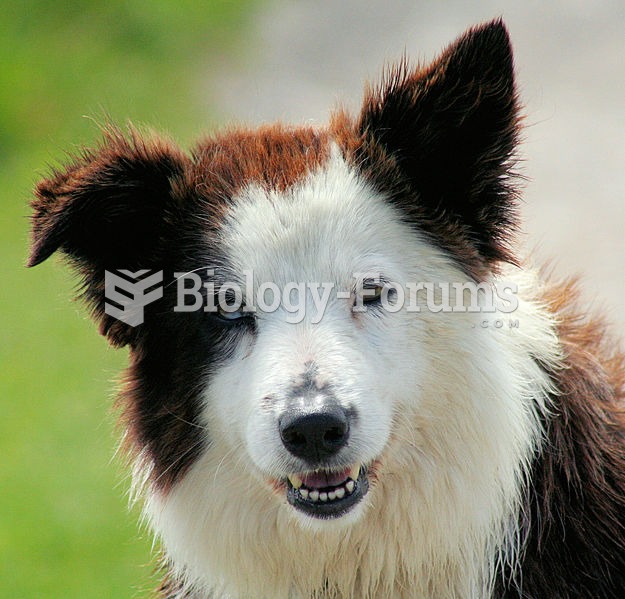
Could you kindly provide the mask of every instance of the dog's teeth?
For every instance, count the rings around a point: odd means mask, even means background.
[[[289,475],[289,480],[293,488],[298,489],[302,486],[303,482],[301,478],[296,475]]]
[[[303,485],[303,480],[297,474],[289,475],[288,479],[293,488],[297,491],[301,499],[315,503],[320,502],[326,503],[342,499],[348,495],[352,494],[355,490],[360,473],[360,466],[353,466],[350,470],[346,481],[342,485],[334,487],[326,488],[326,490],[312,489]]]

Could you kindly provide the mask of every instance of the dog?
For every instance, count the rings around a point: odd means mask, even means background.
[[[160,135],[106,126],[102,142],[38,184],[33,204],[31,267],[61,250],[82,279],[83,296],[101,333],[116,347],[129,346],[129,363],[119,395],[124,447],[132,462],[134,494],[142,499],[146,518],[162,546],[164,580],[158,592],[167,598],[258,599],[624,598],[625,594],[625,360],[600,323],[576,308],[575,283],[559,282],[522,260],[515,248],[519,174],[515,171],[521,116],[508,31],[500,19],[469,29],[428,65],[412,68],[406,60],[388,69],[378,85],[368,87],[358,116],[338,109],[324,128],[271,125],[252,130],[239,126],[207,138],[188,154]],[[144,273],[158,273],[158,282],[129,319],[124,293],[113,295],[112,276],[137,285]],[[296,313],[294,297],[307,308]]]

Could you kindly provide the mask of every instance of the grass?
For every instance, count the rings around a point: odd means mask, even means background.
[[[33,184],[48,171],[47,164],[62,162],[65,150],[95,142],[99,129],[82,115],[108,116],[115,122],[135,121],[163,128],[185,143],[216,121],[200,92],[202,74],[222,53],[233,51],[237,38],[245,30],[253,0],[196,2],[138,1],[99,3],[75,0],[59,4],[32,0],[7,6],[0,22],[0,57],[3,63],[0,90],[0,250],[2,269],[0,301],[0,564],[0,596],[16,599],[39,598],[141,597],[155,586],[150,535],[137,527],[137,513],[128,513],[127,476],[119,460],[113,458],[118,438],[112,406],[112,382],[125,364],[125,351],[111,350],[73,298],[75,282],[58,257],[30,271],[24,268],[28,242],[28,202]]]

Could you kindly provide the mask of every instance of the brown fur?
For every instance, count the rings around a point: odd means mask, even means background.
[[[534,464],[521,528],[526,540],[519,572],[504,574],[509,582],[500,587],[497,596],[508,598],[557,599],[622,598],[625,593],[625,356],[606,333],[606,324],[600,320],[586,318],[586,310],[580,309],[579,293],[575,281],[552,285],[544,299],[557,318],[559,338],[564,354],[563,368],[550,373],[559,391],[552,396],[551,415],[545,422],[547,442]]]
[[[193,167],[190,172],[190,180],[202,197],[227,205],[230,199],[243,187],[251,183],[261,184],[264,188],[282,191],[294,184],[308,173],[323,163],[328,158],[328,138],[326,133],[309,127],[292,127],[276,124],[253,131],[246,129],[234,129],[206,139],[193,152]]]

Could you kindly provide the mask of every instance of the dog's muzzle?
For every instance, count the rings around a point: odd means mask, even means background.
[[[312,408],[292,408],[284,413],[279,421],[279,430],[283,445],[294,456],[310,465],[310,470],[292,474],[287,477],[287,500],[295,508],[313,517],[328,519],[342,516],[352,509],[367,493],[369,486],[366,467],[359,464],[348,468],[330,469],[322,466],[331,462],[348,443],[350,432],[350,414],[336,403],[325,403]]]

